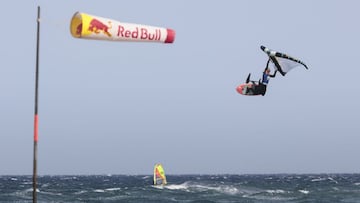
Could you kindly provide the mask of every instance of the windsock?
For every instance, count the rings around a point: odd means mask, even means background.
[[[101,40],[120,41],[152,42],[169,43],[173,43],[175,38],[175,31],[171,29],[146,25],[119,22],[114,20],[96,16],[78,12],[76,12],[73,16],[71,20],[70,30],[73,37],[78,38]]]

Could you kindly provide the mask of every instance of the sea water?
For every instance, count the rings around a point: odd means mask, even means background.
[[[113,202],[136,203],[232,203],[248,202],[250,203],[275,202],[327,202],[331,203],[340,202],[360,202],[360,174],[311,174],[307,175],[287,174],[278,174],[274,175],[167,175],[168,184],[164,186],[152,186],[152,176],[148,175],[135,175],[137,176],[115,175],[65,176],[38,176],[38,191],[37,196],[38,202]],[[0,176],[0,202],[15,202],[19,203],[32,202],[32,176]]]

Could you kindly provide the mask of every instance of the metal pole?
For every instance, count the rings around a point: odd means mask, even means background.
[[[38,95],[39,67],[39,48],[40,28],[40,6],[38,6],[37,28],[37,38],[36,57],[36,61],[35,90],[35,103],[34,122],[34,142],[33,171],[33,203],[37,203],[37,152],[38,132]]]

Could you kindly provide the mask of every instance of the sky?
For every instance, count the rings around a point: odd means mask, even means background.
[[[27,1],[14,0],[2,2],[0,15],[1,19],[0,113],[0,175],[30,175],[33,171],[33,145],[37,6],[41,6],[40,49],[38,175],[113,174],[152,174],[154,163],[163,163],[167,174],[259,174],[282,173],[359,173],[360,163],[357,158],[360,153],[359,120],[360,104],[359,66],[360,28],[358,24],[360,2],[355,0],[306,0],[298,1],[274,0],[270,1],[250,0],[173,1],[159,0],[147,1],[143,0],[121,1],[112,0],[92,1]],[[73,38],[70,33],[70,19],[77,10],[83,12],[124,22],[152,25],[174,29],[176,33],[175,43],[170,44],[96,41]],[[261,45],[297,57],[306,63],[310,70],[298,67],[283,77],[279,74],[270,80],[265,96],[249,97],[238,94],[235,89],[251,73],[254,80],[260,78],[268,58],[260,49]]]

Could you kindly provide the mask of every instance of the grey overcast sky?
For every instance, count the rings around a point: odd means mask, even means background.
[[[1,2],[1,12],[0,121],[0,175],[32,174],[33,145],[36,30],[37,5],[41,6],[41,38],[40,57],[38,174],[151,174],[153,165],[160,161],[169,174],[202,174],[225,173],[237,174],[260,173],[346,173],[359,172],[360,136],[359,113],[360,39],[360,0],[304,0],[298,1],[276,0],[214,0],[180,1],[154,0],[50,1],[42,0],[32,1],[9,0]],[[79,11],[120,21],[172,28],[176,31],[175,44],[114,42],[74,39],[69,30],[71,16]],[[310,69],[299,68],[292,70],[285,78],[280,75],[270,81],[266,97],[248,97],[237,94],[235,87],[243,82],[250,71],[254,79],[259,79],[268,59],[260,49],[260,44],[303,60]]]

